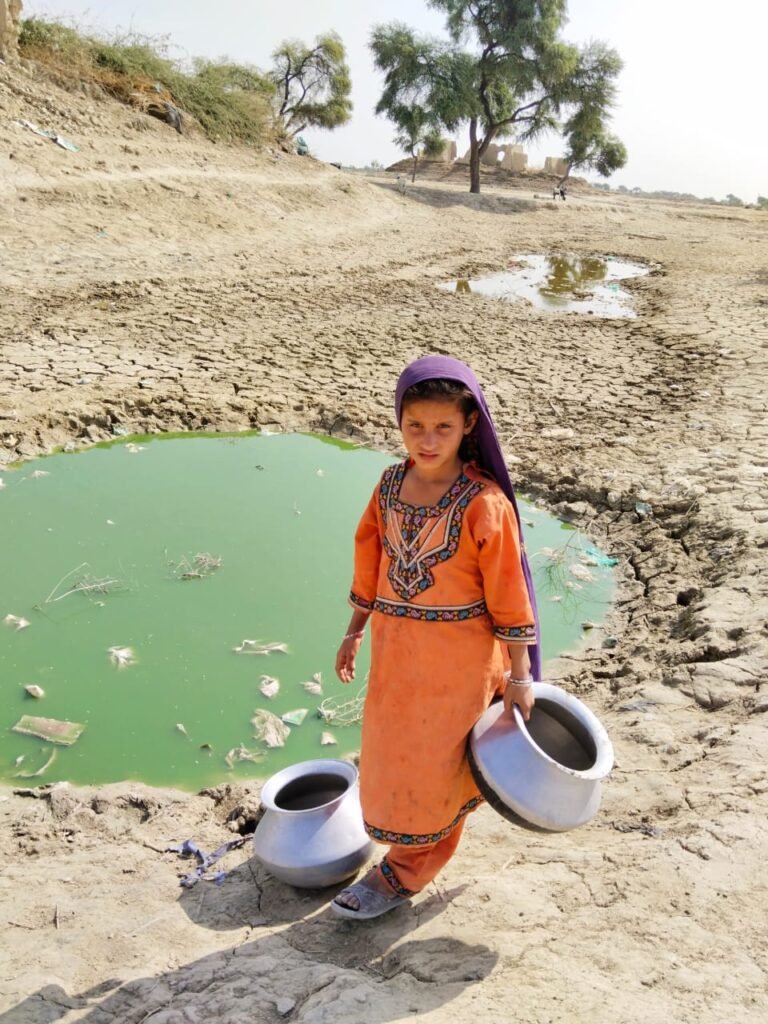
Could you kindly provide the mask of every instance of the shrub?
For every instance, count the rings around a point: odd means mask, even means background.
[[[194,60],[189,71],[168,56],[165,43],[134,34],[109,40],[81,33],[75,28],[37,18],[22,20],[19,43],[22,55],[50,68],[65,82],[86,81],[96,84],[116,100],[146,110],[153,102],[168,101],[198,121],[205,134],[211,139],[258,144],[273,132],[271,98],[275,87],[257,68],[228,61]]]

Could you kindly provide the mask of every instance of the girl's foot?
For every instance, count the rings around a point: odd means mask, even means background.
[[[373,868],[361,881],[343,889],[331,903],[331,908],[337,915],[348,918],[369,919],[379,916],[407,901],[408,897],[396,895],[377,868]]]

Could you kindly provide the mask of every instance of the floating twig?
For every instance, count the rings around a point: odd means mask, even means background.
[[[326,722],[341,727],[356,724],[362,721],[365,698],[367,691],[367,680],[353,698],[342,702],[336,697],[329,697],[324,699],[317,709],[317,715]]]
[[[110,577],[94,577],[87,573],[83,574],[77,582],[62,593],[57,593],[65,582],[87,567],[88,563],[82,563],[64,576],[56,585],[43,603],[48,604],[61,600],[75,593],[83,593],[87,594],[94,593],[106,594],[124,586],[118,579]]]
[[[213,575],[223,564],[223,558],[204,552],[195,555],[191,560],[185,556],[176,563],[170,563],[172,576],[177,579],[187,580],[192,579],[201,579]]]

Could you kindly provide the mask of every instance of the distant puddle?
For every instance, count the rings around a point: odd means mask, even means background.
[[[368,669],[369,643],[362,645],[356,684],[345,688],[333,675],[335,652],[350,613],[346,600],[352,571],[352,539],[357,520],[384,467],[395,461],[392,456],[304,435],[170,435],[164,438],[131,437],[73,454],[58,454],[3,472],[0,493],[0,534],[5,540],[0,584],[0,780],[27,787],[64,779],[92,785],[126,779],[193,789],[234,778],[263,777],[299,760],[352,753],[361,741],[354,708],[337,707],[355,697]],[[613,597],[612,561],[593,548],[589,539],[531,503],[520,502],[541,611],[545,658],[604,638],[599,626]],[[39,718],[82,724],[82,732],[40,723]],[[317,714],[324,700],[336,708],[327,720]],[[28,732],[11,731],[26,715]],[[597,628],[584,631],[584,620],[593,620]]]
[[[482,278],[468,280],[461,279],[441,284],[441,288],[458,293],[467,292],[508,301],[528,301],[537,309],[547,312],[574,312],[608,318],[632,318],[637,315],[632,306],[632,295],[620,287],[619,281],[649,273],[646,267],[606,257],[559,255],[523,254],[513,260],[508,270]]]

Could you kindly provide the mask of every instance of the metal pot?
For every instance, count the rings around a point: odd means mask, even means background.
[[[468,756],[476,783],[490,805],[510,821],[529,829],[548,831],[566,831],[588,822],[597,812],[601,797],[601,782],[613,768],[613,748],[605,729],[597,718],[581,701],[552,684],[534,683],[535,706],[527,724],[516,706],[511,714],[505,713],[502,702],[493,703],[477,722],[470,736]]]
[[[261,801],[265,810],[253,837],[254,852],[272,875],[292,885],[305,888],[319,888],[336,884],[350,877],[370,858],[374,845],[365,832],[359,798],[358,772],[353,764],[340,760],[318,759],[299,763],[278,772],[265,783],[261,793]]]

